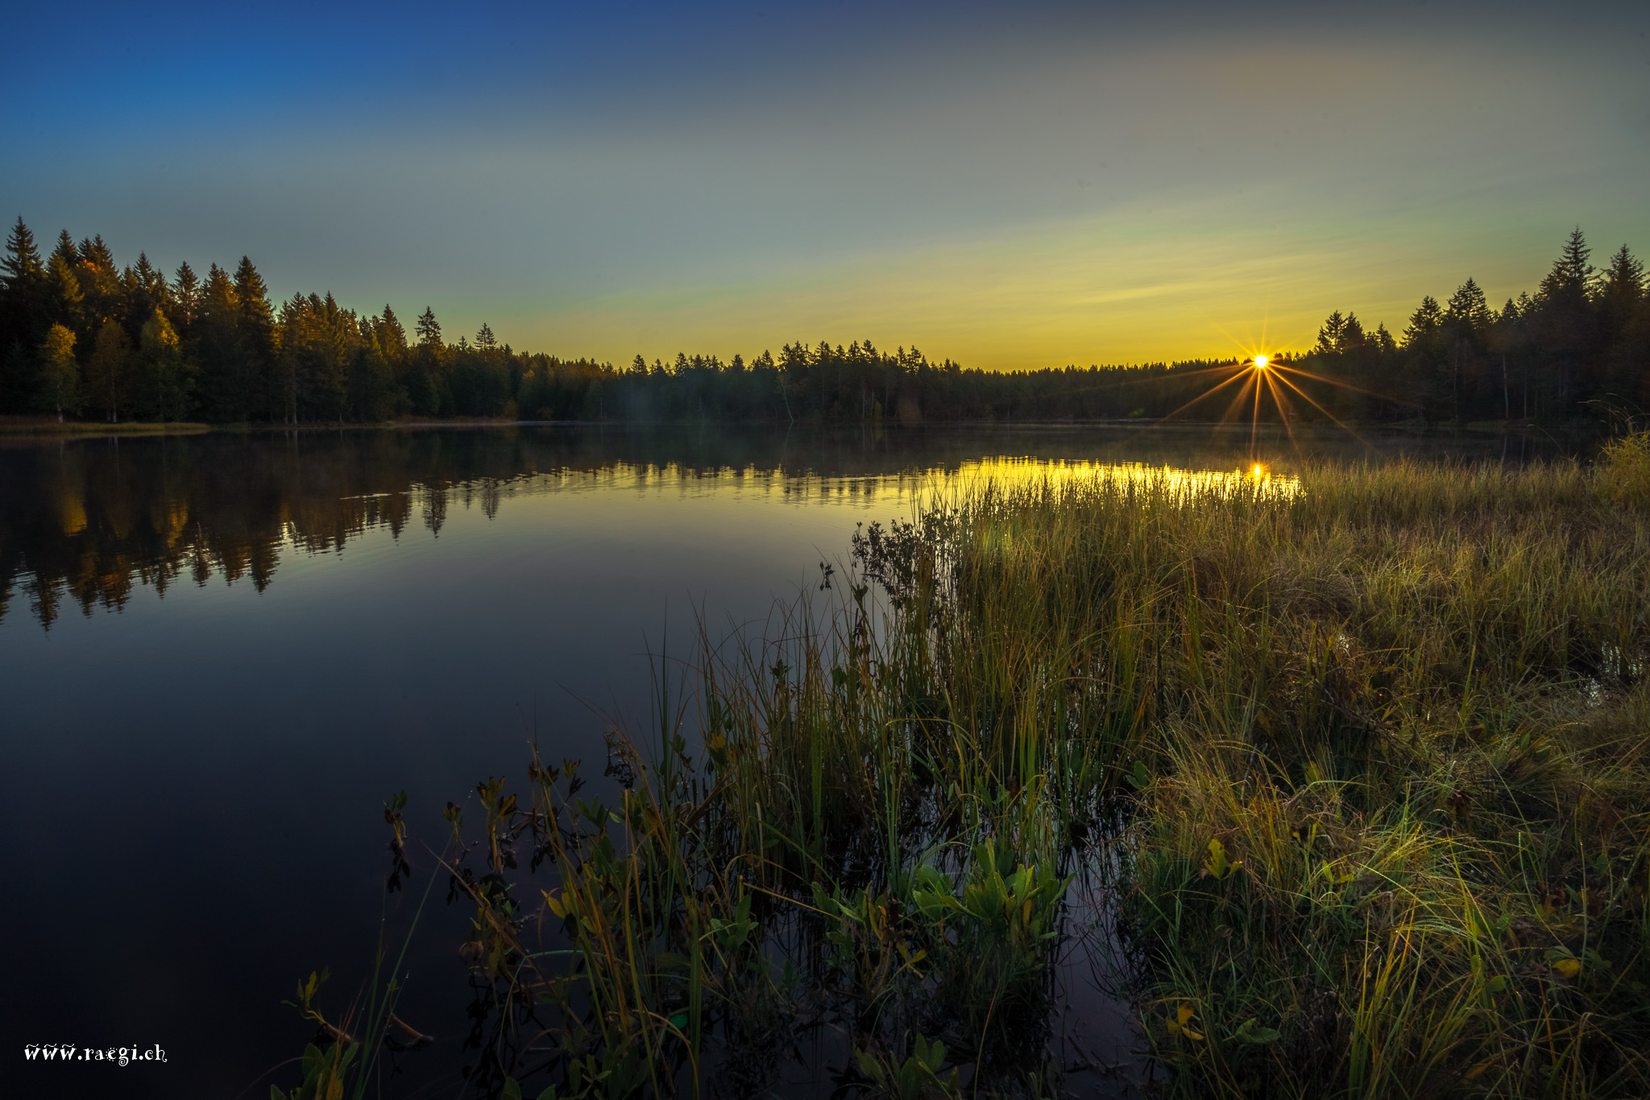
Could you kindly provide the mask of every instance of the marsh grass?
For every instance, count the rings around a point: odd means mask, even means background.
[[[761,645],[705,646],[685,697],[660,676],[659,727],[646,745],[614,740],[618,799],[587,799],[576,763],[534,760],[521,803],[494,781],[452,825],[470,855],[454,872],[476,904],[474,966],[499,989],[504,1084],[533,1072],[559,1096],[745,1092],[773,1086],[799,1058],[851,1095],[1051,1094],[1063,1081],[1048,1046],[1057,970],[1094,927],[1120,925],[1122,974],[1164,1093],[1189,1096],[1632,1096],[1650,1094],[1650,690],[1640,675],[1650,633],[1647,449],[1641,440],[1609,451],[1599,465],[1318,467],[1291,483],[1238,479],[1193,490],[1165,476],[974,490],[932,500],[909,522],[858,531],[846,575],[824,574],[828,607],[799,608]],[[1074,909],[1069,883],[1108,867],[1112,913]]]

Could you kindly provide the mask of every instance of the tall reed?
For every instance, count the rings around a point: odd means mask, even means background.
[[[843,1086],[920,1095],[1051,1092],[1062,1074],[1047,1052],[1061,948],[1119,919],[1144,1051],[1161,1067],[1169,1094],[1246,1096],[1639,1095],[1649,1093],[1650,692],[1641,673],[1650,639],[1650,529],[1632,455],[1596,466],[1320,466],[1284,479],[1110,476],[1083,483],[988,486],[931,499],[911,520],[859,530],[847,569],[824,571],[818,603],[799,602],[760,644],[702,647],[688,699],[661,689],[656,743],[614,742],[618,799],[588,800],[575,766],[533,762],[529,797],[507,808],[484,788],[482,836],[472,832],[478,957],[524,1013],[519,1066],[541,1057],[564,1096],[698,1091],[731,1078],[762,1085],[804,1034],[818,1036]],[[1108,867],[1112,913],[1075,908],[1069,882]],[[503,853],[520,847],[545,874],[530,884]]]

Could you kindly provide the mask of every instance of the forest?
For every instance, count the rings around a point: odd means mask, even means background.
[[[203,278],[185,261],[169,278],[143,255],[122,267],[100,235],[76,242],[66,229],[45,255],[20,215],[0,256],[0,414],[107,422],[143,421],[296,426],[380,422],[406,417],[654,422],[683,420],[793,423],[1220,419],[1235,406],[1207,397],[1231,362],[1190,361],[997,372],[932,361],[916,348],[795,342],[751,358],[679,353],[670,363],[637,357],[628,365],[514,350],[487,326],[449,343],[433,309],[426,306],[409,332],[392,308],[361,314],[325,294],[297,294],[276,304],[255,264],[244,255],[232,271],[212,263]],[[1636,415],[1650,404],[1650,299],[1643,265],[1624,244],[1598,270],[1582,231],[1576,228],[1535,288],[1494,307],[1471,277],[1443,301],[1425,295],[1397,335],[1381,323],[1369,330],[1353,310],[1330,312],[1313,347],[1278,354],[1302,398],[1283,405],[1292,417],[1369,423],[1460,424],[1483,421],[1564,422]],[[1281,402],[1256,411],[1260,419],[1276,418]]]

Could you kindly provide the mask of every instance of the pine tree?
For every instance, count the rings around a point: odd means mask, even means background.
[[[29,362],[44,333],[49,288],[48,273],[39,253],[32,233],[19,216],[7,240],[4,257],[0,259],[0,411],[23,411],[30,393]]]
[[[124,270],[122,275],[123,295],[126,301],[125,316],[128,334],[134,344],[138,342],[143,327],[157,308],[165,312],[171,308],[172,291],[163,274],[154,268],[145,254],[141,251],[136,264]]]
[[[1334,310],[1320,328],[1316,344],[1313,350],[1315,354],[1328,355],[1335,353],[1342,340],[1345,327],[1345,319],[1339,310]]]
[[[379,344],[379,349],[385,360],[393,366],[405,360],[408,349],[405,330],[392,308],[386,304],[381,315],[373,322],[373,328]]]
[[[299,375],[307,373],[305,361],[316,354],[315,317],[309,299],[296,292],[293,297],[282,304],[277,323],[276,342],[279,346],[271,385],[273,406],[283,423],[297,423]]]
[[[248,419],[247,386],[238,335],[239,312],[233,285],[226,271],[213,262],[200,290],[198,314],[192,327],[193,349],[200,373],[199,400],[203,418],[218,423],[240,422]]]
[[[93,338],[104,320],[111,318],[124,319],[124,296],[119,273],[112,252],[98,234],[90,240],[83,240],[78,249],[78,259],[74,270],[83,298],[82,302],[80,332],[83,340]]]
[[[1453,294],[1445,310],[1445,320],[1471,333],[1485,332],[1495,317],[1488,307],[1485,294],[1470,276]]]
[[[397,413],[396,389],[392,368],[384,355],[375,328],[364,325],[364,340],[356,348],[351,363],[348,394],[349,418],[358,422],[369,422],[386,420]]]
[[[1445,368],[1452,418],[1459,424],[1472,408],[1474,397],[1481,391],[1482,354],[1495,318],[1482,291],[1470,276],[1453,294],[1445,310],[1442,331],[1446,353]]]
[[[80,253],[67,229],[63,229],[56,240],[52,256],[54,258],[60,259],[72,270],[80,262]]]
[[[46,271],[32,233],[19,215],[7,239],[4,259],[0,259],[0,272],[4,273],[0,281],[6,291],[11,292],[30,281],[42,279]]]
[[[288,411],[278,407],[274,385],[276,338],[274,315],[265,282],[249,258],[243,255],[233,276],[237,316],[236,332],[244,362],[244,373],[246,389],[245,403],[248,414],[255,419],[275,419]]]
[[[1412,314],[1401,338],[1400,346],[1406,349],[1418,347],[1435,336],[1442,324],[1443,314],[1438,302],[1428,294]]]
[[[1357,351],[1365,346],[1367,339],[1363,326],[1355,312],[1348,311],[1338,339],[1335,344],[1335,351],[1345,354]]]
[[[427,306],[426,309],[417,321],[416,330],[420,347],[439,349],[443,346],[442,341],[442,329],[431,308]]]
[[[182,261],[175,274],[173,290],[169,312],[169,319],[180,340],[187,340],[191,334],[200,306],[201,285],[197,276],[187,261]]]
[[[1646,292],[1644,267],[1624,244],[1612,257],[1602,276],[1597,295],[1608,334],[1613,337],[1625,329]]]
[[[1591,396],[1603,373],[1598,361],[1598,328],[1591,298],[1596,275],[1589,261],[1590,251],[1579,227],[1575,228],[1538,289],[1536,313],[1532,323],[1535,337],[1551,370],[1550,409],[1542,410],[1565,416],[1574,404]]]
[[[1503,374],[1503,412],[1509,420],[1515,416],[1528,418],[1532,413],[1530,357],[1528,353],[1530,324],[1535,312],[1534,301],[1527,292],[1521,292],[1516,299],[1509,299],[1498,318],[1495,333],[1495,348],[1500,357]],[[1517,397],[1516,406],[1513,399],[1515,377]]]
[[[1650,375],[1650,347],[1646,343],[1639,321],[1650,298],[1646,292],[1644,267],[1624,244],[1613,256],[1603,275],[1597,294],[1604,362],[1602,385],[1605,397],[1610,401],[1636,403],[1639,390]]]
[[[1401,357],[1399,379],[1406,400],[1420,404],[1428,419],[1437,419],[1447,414],[1447,394],[1440,393],[1439,380],[1440,368],[1443,361],[1443,311],[1436,299],[1427,294],[1411,316],[1400,338]]]
[[[442,361],[445,351],[441,328],[431,308],[427,307],[416,323],[418,347],[414,363],[408,373],[408,396],[412,412],[424,415],[442,415],[449,399],[442,370]]]
[[[78,330],[84,322],[83,312],[84,298],[79,278],[75,273],[74,266],[66,262],[60,253],[54,252],[48,263],[46,316],[54,322],[61,323],[72,330]]]
[[[1541,295],[1551,298],[1566,296],[1582,299],[1589,295],[1595,281],[1595,271],[1589,261],[1591,250],[1586,243],[1582,230],[1578,226],[1573,229],[1548,275],[1544,279],[1540,288]]]

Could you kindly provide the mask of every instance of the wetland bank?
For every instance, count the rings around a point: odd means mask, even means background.
[[[821,563],[807,599],[758,631],[657,656],[649,724],[609,732],[604,771],[538,750],[512,778],[488,778],[444,813],[451,838],[433,871],[395,799],[387,807],[397,885],[440,882],[475,919],[460,938],[478,1007],[469,1082],[484,1094],[902,1095],[1637,1096],[1650,1082],[1644,1000],[1650,930],[1650,700],[1641,676],[1650,607],[1650,440],[1617,440],[1593,462],[1302,461],[1292,471],[1189,479],[1171,469],[1098,468],[1079,477],[981,481],[922,496],[907,518],[858,526],[846,560]],[[305,1089],[342,1081],[369,1094],[419,1071],[388,1005],[401,982],[386,980],[371,1002],[300,989],[302,1008],[332,1039],[305,1056]]]
[[[0,833],[6,837],[6,1095],[388,1100],[639,1097],[1600,1098],[1650,1096],[1650,687],[1645,686],[1650,544],[1650,284],[1634,246],[1650,232],[1645,4],[1443,6],[1364,13],[1281,4],[656,4],[486,4],[433,12],[333,3],[324,27],[289,10],[25,4],[8,23],[0,296]]]
[[[1644,1090],[1646,899],[1646,451],[1639,439],[1570,457],[1497,440],[1486,455],[1398,436],[1370,450],[1337,436],[1262,440],[1273,461],[1257,475],[1246,432],[1057,429],[866,433],[641,432],[558,427],[14,442],[0,449],[10,829],[22,837],[19,888],[52,904],[8,909],[5,934],[39,949],[18,958],[12,1026],[95,1033],[153,1020],[167,1075],[127,1076],[133,1095],[345,1088],[344,1095],[893,1093],[907,1095],[1634,1095]],[[73,962],[97,943],[96,979]]]

